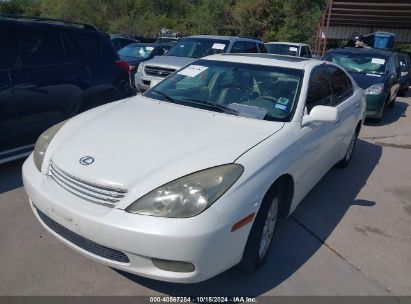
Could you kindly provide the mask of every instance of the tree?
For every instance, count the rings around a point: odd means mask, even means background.
[[[283,25],[279,29],[277,37],[280,40],[298,42],[302,42],[312,44],[316,29],[317,24],[321,16],[325,4],[325,0],[289,0],[284,2],[284,11],[285,17]]]
[[[0,12],[1,14],[10,15],[20,15],[35,16],[39,16],[41,13],[41,0],[0,0]]]

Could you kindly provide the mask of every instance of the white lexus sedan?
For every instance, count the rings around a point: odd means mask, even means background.
[[[363,92],[346,72],[333,64],[315,60],[260,54],[223,55],[203,58],[177,72],[153,87],[145,94],[98,107],[52,127],[41,135],[23,168],[24,185],[34,214],[47,230],[73,249],[108,266],[158,280],[187,283],[203,281],[218,274],[235,265],[250,272],[263,264],[268,253],[278,218],[288,216],[308,192],[334,165],[345,167],[350,161],[364,117],[365,101]]]

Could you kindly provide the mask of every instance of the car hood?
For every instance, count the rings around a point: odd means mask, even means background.
[[[97,115],[88,114],[87,119],[75,117],[69,121],[58,133],[50,146],[52,162],[61,169],[78,178],[102,185],[133,189],[138,185],[138,191],[141,195],[163,184],[180,177],[200,170],[223,164],[231,163],[254,146],[278,131],[284,126],[284,122],[270,122],[199,109],[155,100],[140,96],[136,96],[109,108],[106,112],[96,108]],[[90,165],[82,165],[79,160],[84,156],[92,156],[95,162]]]
[[[146,66],[150,65],[151,66],[158,66],[166,68],[172,68],[177,70],[197,60],[197,58],[182,57],[172,56],[159,56],[145,62],[144,65]]]
[[[360,87],[364,90],[371,86],[371,85],[379,83],[385,83],[387,76],[385,75],[373,75],[371,76],[366,74],[360,73],[350,72],[350,74],[354,80],[355,80],[359,87]]]

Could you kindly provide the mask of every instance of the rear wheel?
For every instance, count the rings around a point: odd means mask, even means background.
[[[250,272],[255,270],[264,263],[269,251],[272,242],[278,218],[280,198],[278,187],[274,187],[266,196],[263,201],[249,235],[242,259],[238,267],[242,270]]]

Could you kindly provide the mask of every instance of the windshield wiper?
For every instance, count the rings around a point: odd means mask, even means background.
[[[224,106],[213,103],[206,100],[199,100],[195,99],[187,98],[180,99],[174,98],[161,91],[154,89],[150,90],[164,97],[169,102],[181,104],[183,102],[188,102],[193,104],[205,106],[219,110],[221,112],[238,116],[238,112],[237,111]]]
[[[156,93],[162,96],[168,101],[174,103],[180,103],[181,101],[181,100],[174,98],[168,95],[167,94],[156,89],[152,89],[151,91]]]
[[[185,98],[181,100],[184,101],[185,101],[200,105],[204,105],[218,110],[224,113],[230,114],[238,116],[238,111],[235,110],[224,106],[222,105],[216,104],[212,102],[206,100],[202,100],[189,98]]]

